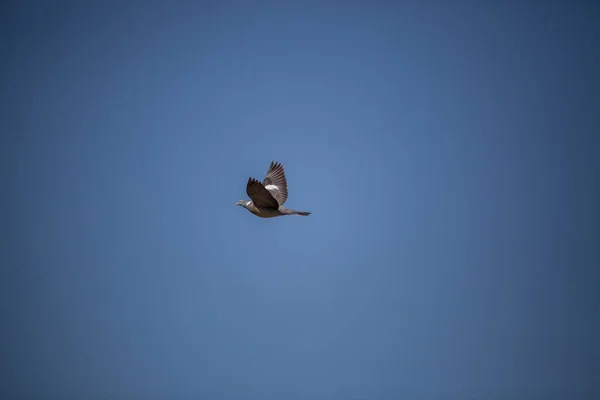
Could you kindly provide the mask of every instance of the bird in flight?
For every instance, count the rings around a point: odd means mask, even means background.
[[[240,200],[235,204],[245,208],[253,214],[262,218],[270,218],[287,215],[296,215],[307,216],[311,214],[310,212],[297,211],[282,206],[286,201],[288,196],[287,183],[284,172],[283,166],[278,162],[272,161],[266,176],[262,183],[256,179],[251,177],[248,180],[246,187],[247,194],[251,200]]]

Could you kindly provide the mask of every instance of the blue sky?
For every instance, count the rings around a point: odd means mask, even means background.
[[[3,91],[1,155],[3,180],[2,323],[1,397],[16,399],[84,398],[89,399],[355,399],[582,398],[600,394],[600,386],[592,377],[600,368],[597,280],[598,276],[597,147],[600,59],[598,50],[600,6],[592,2],[479,2],[143,2],[25,2],[2,5]],[[312,216],[260,219],[233,204],[245,196],[247,177],[263,178],[272,159],[284,163],[289,186],[288,207],[312,212]]]

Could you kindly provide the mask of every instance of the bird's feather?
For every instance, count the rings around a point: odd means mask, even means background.
[[[270,192],[273,198],[275,198],[279,205],[282,205],[286,202],[288,195],[287,183],[283,167],[280,163],[271,161],[270,167],[266,176],[263,182],[263,186]]]
[[[246,191],[248,195],[252,200],[253,204],[260,209],[261,208],[270,208],[279,209],[279,203],[265,187],[261,182],[252,177],[248,179]]]

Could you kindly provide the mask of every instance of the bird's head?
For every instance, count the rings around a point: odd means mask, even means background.
[[[246,207],[246,205],[247,201],[243,200],[239,200],[236,204],[236,206],[239,206]]]

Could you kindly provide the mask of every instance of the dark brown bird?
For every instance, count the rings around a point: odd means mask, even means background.
[[[282,206],[286,201],[288,196],[287,183],[284,172],[283,166],[278,162],[272,162],[266,176],[262,183],[254,178],[250,177],[247,183],[246,191],[251,200],[240,200],[235,204],[245,208],[256,216],[263,218],[271,218],[286,215],[298,215],[307,216],[311,214],[310,212],[297,211]]]

